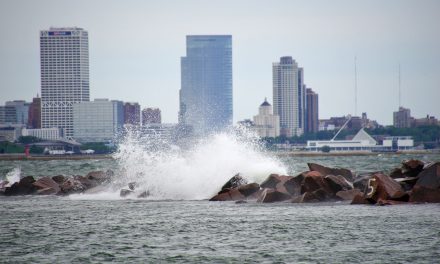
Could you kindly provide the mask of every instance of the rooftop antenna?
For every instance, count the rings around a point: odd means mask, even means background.
[[[399,109],[401,106],[401,70],[400,63],[399,61],[398,70],[398,90],[399,88],[398,93],[398,97]]]
[[[354,64],[355,68],[355,88],[354,86],[355,90],[355,116],[357,116],[357,58],[356,55],[354,59],[355,65]]]

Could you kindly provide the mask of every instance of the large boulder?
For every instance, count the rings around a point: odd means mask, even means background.
[[[436,163],[431,164],[425,168],[422,172],[420,172],[418,176],[419,178],[416,183],[416,186],[419,186],[432,189],[439,189],[440,187],[440,162],[436,162]]]
[[[53,176],[52,179],[54,181],[60,185],[63,184],[66,179],[66,177],[62,175],[55,175],[57,176]]]
[[[28,195],[34,193],[36,190],[35,186],[32,184],[36,181],[35,180],[32,176],[27,176],[23,178],[18,182],[16,182],[9,187],[6,187],[5,190],[4,194],[7,196],[18,195]]]
[[[110,182],[112,177],[113,177],[114,173],[112,170],[108,170],[106,171],[95,171],[89,172],[86,176],[87,179],[98,183],[101,184],[105,182]]]
[[[61,189],[58,183],[54,181],[51,177],[43,177],[38,179],[32,184],[36,187],[37,191],[38,194],[47,195],[53,195],[58,194],[61,190]]]
[[[353,189],[353,187],[351,183],[346,180],[347,179],[340,175],[328,175],[324,177],[324,179],[327,184],[331,189],[334,193],[336,193],[340,191],[344,191]]]
[[[303,172],[303,173],[291,178],[284,182],[284,186],[288,193],[293,196],[297,196],[301,194],[301,186],[307,172]]]
[[[350,170],[343,168],[333,168],[325,167],[325,166],[314,163],[309,163],[307,164],[310,170],[311,171],[315,171],[320,172],[323,176],[332,175],[341,175],[345,178],[350,181],[353,181],[353,174]]]
[[[248,184],[242,185],[236,188],[229,189],[229,188],[221,190],[218,194],[211,198],[210,201],[229,201],[248,200],[246,199],[252,200],[257,199],[257,194],[260,190],[260,186],[256,183],[252,183]]]
[[[258,191],[260,190],[260,185],[257,183],[249,183],[251,184],[242,185],[237,188],[238,190],[244,197],[248,197],[252,195]]]
[[[272,189],[266,188],[265,190],[264,188],[257,202],[268,203],[279,202],[288,200],[292,198],[291,196],[285,193],[280,192],[274,189]]]
[[[411,191],[409,200],[410,202],[419,203],[440,203],[440,189],[435,189],[429,188],[422,186],[418,186],[416,185]]]
[[[369,180],[374,176],[372,175],[379,173],[384,173],[381,171],[375,171],[377,172],[368,173],[364,173],[357,176],[353,182],[353,187],[358,189],[362,191],[365,191],[368,185]]]
[[[365,195],[366,198],[373,203],[377,203],[380,200],[391,200],[408,201],[409,197],[407,193],[403,189],[401,185],[389,176],[381,173],[373,174],[373,177],[369,180],[369,184],[367,188],[367,191]]]
[[[306,192],[310,192],[310,193],[318,189],[322,189],[330,193],[332,193],[331,188],[328,184],[324,179],[323,175],[320,172],[316,171],[310,171],[306,173],[305,172],[303,183],[302,181],[301,190],[301,194],[303,194]]]
[[[318,189],[312,192],[306,192],[298,196],[293,197],[291,200],[292,203],[310,203],[327,201],[329,198],[327,194],[327,192],[322,189]]]
[[[93,186],[88,187],[82,183],[86,181],[85,177],[79,176],[74,176],[76,177],[72,177],[68,178],[60,185],[62,193],[68,195],[68,194],[79,193],[83,192],[88,189],[92,187]]]
[[[243,185],[247,184],[247,180],[240,175],[241,174],[236,174],[222,186],[221,190],[230,189],[236,188],[242,185]]]
[[[266,180],[265,180],[260,184],[261,188],[270,188],[275,189],[276,187],[279,183],[283,183],[291,178],[291,176],[286,176],[275,174],[270,174]]]
[[[424,166],[424,162],[417,160],[412,159],[407,161],[402,162],[402,173],[407,177],[415,177],[423,170]]]
[[[355,197],[355,196],[359,195],[363,195],[363,193],[358,189],[353,189],[349,190],[342,190],[337,192],[336,195],[339,199],[352,201]]]
[[[360,204],[371,204],[373,203],[369,200],[365,198],[364,194],[356,194],[353,199],[351,203],[351,204],[355,205]]]

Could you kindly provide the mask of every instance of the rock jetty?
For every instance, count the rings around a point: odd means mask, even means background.
[[[403,161],[400,168],[395,168],[388,175],[384,172],[374,172],[366,174],[356,175],[348,169],[340,168],[331,168],[313,163],[308,164],[309,170],[294,176],[271,174],[261,183],[249,183],[239,173],[230,179],[210,201],[235,201],[240,204],[250,200],[263,203],[285,202],[296,203],[305,203],[338,201],[347,200],[352,204],[391,205],[413,203],[440,203],[440,162],[426,164],[419,160]]]

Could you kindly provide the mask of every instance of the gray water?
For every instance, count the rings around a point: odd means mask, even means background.
[[[129,200],[105,200],[69,197],[41,196],[26,196],[22,197],[0,197],[0,263],[101,263],[105,262],[136,263],[181,262],[192,263],[371,263],[438,263],[440,256],[440,204],[386,206],[350,205],[346,203],[293,204],[286,203],[270,204],[221,202],[195,201],[151,201],[147,199]],[[403,159],[414,158],[425,160],[440,160],[438,155],[386,155],[382,156],[336,157],[299,157],[281,158],[289,169],[289,175],[306,170],[306,162],[315,162],[330,166],[346,167],[359,172],[377,170],[387,170],[398,166]],[[111,168],[117,170],[117,164],[112,160],[58,161],[0,161],[0,178],[18,166],[24,175],[47,176],[60,174],[69,175],[84,174],[92,170]]]

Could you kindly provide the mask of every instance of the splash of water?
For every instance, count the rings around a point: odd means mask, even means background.
[[[20,182],[21,170],[19,167],[17,167],[11,170],[11,171],[7,173],[5,177],[8,182],[9,183],[5,186],[8,187],[9,187],[16,182]]]
[[[271,173],[287,174],[287,169],[280,161],[264,152],[255,137],[247,133],[220,133],[196,142],[193,146],[186,150],[164,143],[158,145],[156,140],[154,144],[149,140],[145,140],[137,134],[130,133],[120,145],[115,157],[120,166],[120,176],[116,182],[116,186],[126,186],[130,182],[136,182],[140,189],[148,190],[151,199],[170,199],[174,200],[201,199],[206,199],[218,192],[220,187],[235,174],[239,173],[251,182],[261,182]]]

